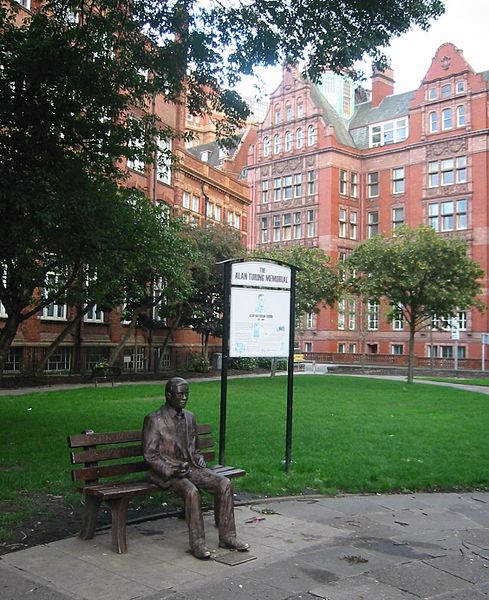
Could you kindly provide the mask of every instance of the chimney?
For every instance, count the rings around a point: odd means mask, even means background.
[[[385,97],[394,94],[394,74],[393,69],[387,68],[383,71],[374,70],[372,76],[372,97],[371,104],[372,108],[377,107]]]

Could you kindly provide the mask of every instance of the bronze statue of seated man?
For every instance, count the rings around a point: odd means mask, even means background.
[[[203,489],[210,492],[214,495],[219,536],[219,546],[240,551],[248,551],[248,544],[238,541],[236,534],[232,485],[229,479],[207,468],[203,457],[198,450],[196,422],[193,414],[185,409],[189,394],[189,387],[187,381],[179,377],[174,377],[167,382],[165,390],[166,403],[158,409],[145,417],[143,431],[143,452],[145,460],[150,467],[149,479],[162,488],[170,489],[184,499],[185,517],[188,526],[191,552],[196,557],[202,559],[209,558],[211,554],[206,545],[199,489]]]

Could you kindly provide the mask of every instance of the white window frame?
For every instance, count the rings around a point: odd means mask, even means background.
[[[367,223],[368,229],[367,236],[369,240],[379,233],[379,210],[369,211],[368,214],[368,221]]]
[[[368,172],[367,178],[368,186],[368,198],[375,198],[379,197],[380,185],[380,175],[379,171]]]
[[[262,200],[262,204],[268,204],[269,200],[269,191],[270,193],[269,186],[269,180],[262,180],[261,185]]]
[[[269,136],[265,136],[263,139],[263,155],[265,158],[270,156],[271,150],[271,145]]]
[[[302,127],[298,127],[296,131],[296,148],[298,149],[302,149],[304,144],[303,130]]]
[[[393,230],[400,226],[404,224],[405,220],[404,213],[404,207],[394,207],[392,210],[392,228]],[[402,211],[402,218],[400,218],[399,213],[399,211]]]
[[[104,323],[104,311],[96,304],[91,306],[89,310],[84,317],[84,321],[90,323]]]
[[[42,309],[41,319],[50,320],[67,321],[67,308],[68,308],[66,303],[60,304],[56,301],[50,304]],[[59,276],[52,272],[46,273],[46,279],[53,278],[55,283],[59,280]],[[54,314],[48,314],[52,312]]]
[[[367,318],[368,322],[367,327],[369,331],[377,331],[379,328],[379,302],[369,301],[367,307]]]
[[[403,167],[392,168],[392,194],[401,194],[405,193],[405,168]]]
[[[465,105],[460,105],[456,107],[456,123],[458,128],[462,127],[466,125],[465,110]]]
[[[172,152],[172,143],[170,139],[162,136],[158,136],[157,141],[157,161],[156,172],[157,180],[167,185],[171,185],[171,158],[168,157],[168,152]]]

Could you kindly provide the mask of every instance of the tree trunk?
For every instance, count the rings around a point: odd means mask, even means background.
[[[139,315],[147,309],[145,305],[144,307],[139,307],[133,311],[130,323],[126,328],[126,330],[120,341],[114,350],[109,360],[109,366],[113,366],[116,361],[124,348],[126,344],[127,340],[134,329]]]
[[[414,342],[416,329],[416,325],[415,321],[410,323],[409,340],[409,349],[408,360],[407,383],[413,383],[414,373]]]
[[[165,351],[168,347],[170,340],[172,337],[180,322],[182,315],[182,311],[180,311],[175,319],[174,319],[162,346],[160,356],[158,361],[157,370],[159,373],[162,369],[162,365]]]
[[[41,375],[49,359],[71,331],[83,318],[87,314],[90,309],[91,305],[87,305],[81,310],[77,310],[76,314],[74,319],[66,323],[66,325],[49,347],[36,368],[35,375]]]
[[[0,331],[0,380],[3,376],[3,374],[7,357],[21,321],[21,319],[14,316],[8,315],[7,319],[4,326]]]
[[[271,359],[271,366],[270,373],[270,377],[274,377],[276,374],[277,369],[277,365],[278,359],[275,357]]]

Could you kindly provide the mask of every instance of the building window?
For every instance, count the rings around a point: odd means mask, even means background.
[[[294,198],[298,198],[302,196],[302,173],[300,173],[294,175]]]
[[[292,175],[288,175],[283,178],[283,196],[284,200],[290,200],[292,197],[292,193],[293,189],[292,184]]]
[[[304,345],[304,352],[307,353],[312,353],[313,351],[313,346],[312,342],[305,342]]]
[[[280,216],[278,215],[274,215],[273,218],[273,241],[275,242],[280,241]]]
[[[292,134],[290,131],[286,131],[284,137],[285,151],[289,152],[290,151],[292,150]]]
[[[307,191],[308,195],[314,195],[316,192],[316,184],[315,171],[308,171],[307,174]]]
[[[452,109],[448,108],[443,110],[441,114],[442,116],[442,129],[445,130],[451,129],[453,126],[453,122]]]
[[[135,347],[126,347],[124,350],[124,370],[129,371],[142,371],[146,370],[146,351],[145,347],[141,346]]]
[[[429,225],[436,231],[442,231],[442,232],[467,229],[468,225],[468,204],[466,199],[454,201],[446,201],[439,203],[434,203],[430,204],[428,209]]]
[[[302,118],[304,115],[304,106],[302,102],[298,102],[297,105],[297,111],[296,109],[297,114],[297,118]]]
[[[21,348],[15,348],[11,347],[8,352],[4,366],[4,372],[20,372],[21,352],[22,352]]]
[[[452,88],[451,84],[445,84],[441,86],[441,98],[447,98],[451,96],[452,92]]]
[[[274,115],[274,121],[275,125],[277,125],[281,123],[281,111],[280,107],[276,106],[275,108]]]
[[[281,152],[281,138],[279,134],[276,134],[274,137],[274,153],[277,154]]]
[[[220,222],[222,218],[222,210],[220,205],[216,205],[215,208],[214,214],[214,218],[215,220]]]
[[[429,133],[433,133],[438,131],[438,116],[437,112],[431,112],[429,115]]]
[[[214,215],[214,205],[210,201],[206,199],[205,205],[206,207],[205,213],[207,218],[213,219]]]
[[[397,207],[392,209],[392,229],[394,229],[404,224],[404,207]]]
[[[338,343],[338,353],[345,353],[346,351],[346,344],[344,343]]]
[[[171,140],[165,137],[159,136],[157,139],[157,166],[156,168],[158,181],[170,185],[171,183]]]
[[[291,228],[292,224],[291,219],[291,213],[287,213],[282,215],[282,239],[285,241],[289,241],[291,238]]]
[[[104,312],[97,304],[90,307],[87,313],[85,314],[84,319],[87,322],[93,322],[104,323]]]
[[[350,172],[350,194],[352,198],[358,198],[358,173],[354,172]]]
[[[370,147],[375,147],[400,142],[408,138],[408,122],[407,117],[393,121],[389,121],[381,124],[371,125],[369,129],[370,141]]]
[[[368,174],[368,197],[370,198],[379,197],[379,172],[372,172]]]
[[[184,209],[190,209],[190,193],[184,191],[182,197],[182,205]]]
[[[458,328],[462,331],[466,331],[467,329],[467,312],[465,311],[459,311],[457,314],[458,324]]]
[[[394,355],[403,355],[404,353],[404,348],[403,344],[392,344],[391,347],[391,354]]]
[[[307,237],[310,238],[315,236],[316,234],[316,226],[314,218],[314,209],[313,211],[312,209],[307,211],[306,219],[307,233]]]
[[[296,148],[299,149],[303,147],[303,132],[302,128],[298,128],[296,131]]]
[[[396,168],[392,170],[392,188],[393,194],[400,194],[405,192],[405,172],[404,167],[399,167],[401,168]]]
[[[356,304],[355,300],[351,299],[350,299],[347,304],[348,304],[348,329],[351,330],[355,330],[356,326]]]
[[[261,227],[261,243],[268,243],[269,239],[268,224],[268,218],[266,217],[262,217],[260,221]]]
[[[430,161],[428,167],[428,183],[429,187],[434,187],[452,185],[455,183],[467,183],[467,156],[461,156],[461,157],[446,159],[439,161]]]
[[[404,328],[404,318],[403,314],[402,309],[400,306],[399,308],[394,315],[394,317],[392,321],[392,327],[394,331],[402,331]]]
[[[267,135],[263,140],[263,156],[266,157],[270,156],[270,139]]]
[[[429,88],[428,93],[428,100],[435,100],[437,97],[437,88],[435,87],[431,87],[433,88]]]
[[[140,173],[144,173],[145,169],[145,164],[143,158],[140,156],[144,149],[144,143],[139,139],[130,139],[128,146],[131,151],[136,151],[137,155],[127,159],[127,168],[131,169]],[[136,129],[140,129],[137,126]]]
[[[63,347],[59,347],[49,358],[45,368],[45,372],[65,372],[70,371],[71,365],[71,348]]]
[[[457,127],[461,127],[465,125],[466,124],[465,119],[465,106],[463,105],[459,105],[456,110],[457,120]]]
[[[306,314],[306,320],[305,325],[306,329],[314,329],[315,327],[315,314],[312,312]]]
[[[378,211],[368,212],[368,237],[369,239],[373,237],[379,233],[379,215]]]
[[[357,239],[357,213],[353,211],[350,211],[350,236],[349,234],[350,239],[355,240]]]
[[[349,353],[351,354],[355,354],[357,351],[357,347],[356,343],[349,343],[348,348]]]
[[[346,195],[347,193],[347,180],[348,174],[346,170],[341,169],[340,172],[340,180],[339,191],[341,195]]]
[[[465,91],[465,82],[462,80],[456,82],[456,92],[457,94],[462,93]]]
[[[274,179],[274,188],[273,192],[274,196],[274,201],[280,201],[281,199],[281,177],[277,177],[275,178]]]
[[[345,328],[345,319],[346,303],[346,299],[342,299],[338,301],[338,330],[344,330]]]
[[[316,128],[314,125],[310,125],[308,128],[307,141],[308,146],[313,146],[316,142]]]
[[[339,212],[339,231],[338,235],[342,238],[346,238],[347,220],[347,213],[346,209],[341,209],[340,207]]]
[[[301,214],[300,212],[296,212],[295,214],[294,212],[294,239],[300,239],[301,237]]]
[[[291,105],[287,105],[286,108],[286,120],[287,122],[291,122],[292,120],[292,109]]]
[[[368,330],[378,330],[379,324],[379,306],[378,302],[374,302],[370,301],[372,302],[368,302],[368,312],[367,316],[368,326]]]
[[[264,180],[261,182],[262,194],[262,204],[267,204],[269,201],[269,180]]]
[[[200,200],[199,196],[195,195],[193,195],[192,200],[192,211],[198,213],[200,212]]]
[[[45,319],[62,320],[66,320],[67,316],[67,306],[65,303],[59,304],[60,300],[56,300],[56,301],[43,308],[41,317]],[[53,273],[48,273],[46,277],[46,289],[43,295],[47,298],[50,289],[56,289],[59,283],[59,276]]]

